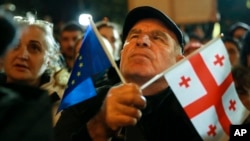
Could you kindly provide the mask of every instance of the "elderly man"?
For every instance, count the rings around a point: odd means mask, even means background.
[[[172,139],[177,140],[201,140],[201,139],[170,88],[164,78],[161,78],[146,88],[141,91],[140,87],[154,76],[168,68],[183,58],[182,52],[183,46],[183,35],[175,23],[168,17],[156,9],[146,6],[134,8],[127,16],[123,28],[123,39],[124,45],[121,54],[120,70],[126,80],[126,84],[121,84],[110,87],[99,88],[97,96],[63,111],[61,118],[56,128],[56,135],[69,134],[74,141],[87,140],[101,141],[114,140],[138,141],[144,140],[151,141],[168,140]],[[74,127],[73,126],[81,129],[72,129],[70,133],[64,133],[62,128]]]

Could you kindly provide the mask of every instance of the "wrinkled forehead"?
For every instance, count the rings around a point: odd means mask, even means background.
[[[23,26],[20,33],[22,35],[18,38],[20,38],[20,40],[25,39],[25,40],[38,42],[47,50],[53,45],[52,40],[52,39],[51,35],[42,28],[36,25],[29,25],[27,26]]]
[[[151,18],[146,18],[148,19],[144,19],[140,20],[134,24],[128,33],[128,35],[132,32],[136,30],[142,32],[159,31],[166,33],[172,37],[176,42],[178,42],[177,37],[173,31],[167,26],[164,23],[157,19]],[[127,35],[126,39],[128,37]]]

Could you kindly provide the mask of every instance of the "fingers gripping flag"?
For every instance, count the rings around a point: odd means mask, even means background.
[[[73,105],[90,98],[96,95],[96,91],[92,80],[92,76],[97,74],[102,73],[108,68],[112,65],[111,64],[97,36],[97,34],[93,28],[92,25],[89,25],[86,32],[79,54],[75,63],[68,82],[68,86],[64,93],[63,98],[59,107],[58,111],[59,111]]]
[[[229,61],[227,52],[221,39],[217,39],[212,43],[205,47],[199,52],[193,55],[186,60],[181,63],[164,75],[168,83],[174,92],[197,131],[204,140],[222,140],[222,138],[227,139],[229,138],[229,130],[230,124],[241,124],[246,117],[246,109],[241,102],[236,92],[233,80],[231,74],[231,66]]]

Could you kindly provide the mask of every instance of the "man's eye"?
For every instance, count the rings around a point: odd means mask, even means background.
[[[153,39],[157,40],[160,39],[161,41],[161,37],[159,36],[153,36]]]
[[[165,40],[162,36],[156,35],[157,36],[153,36],[154,41],[155,40],[158,40],[162,42],[165,42]]]
[[[136,38],[140,37],[139,36],[138,34],[134,34],[130,36],[131,39]]]

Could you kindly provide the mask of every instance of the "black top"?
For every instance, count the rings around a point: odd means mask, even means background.
[[[142,117],[138,122],[136,126],[123,128],[125,138],[122,140],[129,141],[145,141],[143,140],[152,141],[164,141],[169,139],[178,141],[181,140],[198,141],[202,140],[198,134],[175,96],[170,88],[168,88],[155,95],[146,97],[147,101],[147,107],[141,112],[143,113]],[[69,108],[63,111],[59,120],[55,128],[56,141],[67,141],[71,140],[76,141],[88,140],[89,136],[86,128],[86,124],[88,120],[96,114],[99,109],[106,94],[110,87],[105,86],[99,89],[97,96]]]
[[[0,84],[0,126],[1,124],[0,133],[0,140],[3,141],[52,141],[54,140],[51,115],[51,103],[49,99],[48,93],[44,90],[35,87],[19,84]]]
[[[47,73],[44,73],[41,77],[41,81],[39,85],[39,86],[43,86],[42,85],[49,82],[50,80],[50,74],[46,72]],[[49,95],[51,103],[55,103],[60,100],[60,98],[56,91],[50,94]],[[3,85],[7,85],[7,77],[5,73],[3,72],[1,72],[0,75],[0,86]],[[24,85],[26,84],[19,83],[17,84],[14,85]]]

